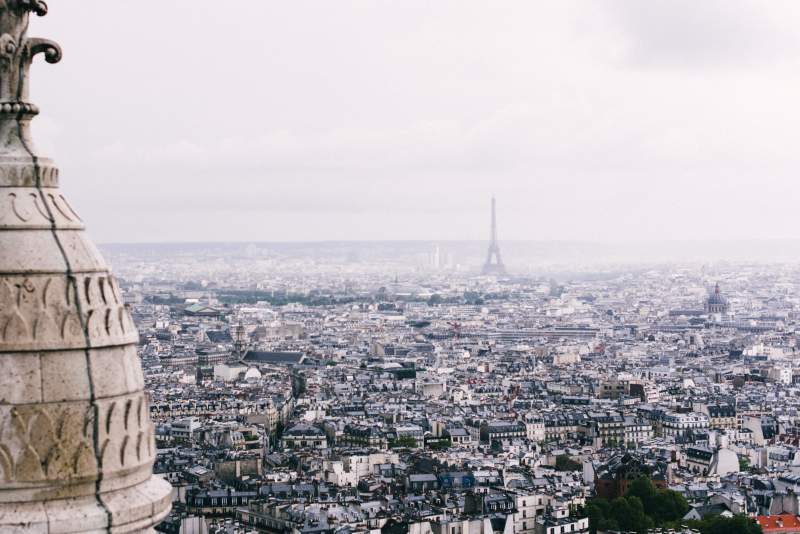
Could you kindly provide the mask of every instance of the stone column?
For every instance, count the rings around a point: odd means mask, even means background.
[[[28,99],[28,71],[34,56],[41,55],[49,64],[60,61],[61,48],[51,41],[26,36],[30,12],[43,17],[48,8],[42,0],[0,0],[0,532],[147,532],[169,512],[171,488],[167,482],[151,475],[155,452],[153,429],[143,388],[143,377],[136,349],[138,336],[113,275],[84,231],[84,224],[58,189],[58,170],[51,160],[39,154],[30,140],[29,123],[39,110]]]

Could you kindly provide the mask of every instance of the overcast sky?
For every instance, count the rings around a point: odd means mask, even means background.
[[[718,0],[540,1],[320,0],[53,0],[47,18],[32,20],[30,35],[54,38],[64,47],[64,59],[56,66],[38,60],[33,70],[32,98],[43,110],[33,124],[37,145],[60,164],[62,187],[98,242],[244,240],[487,239],[490,196],[497,195],[500,239],[541,240],[800,238],[800,2]]]

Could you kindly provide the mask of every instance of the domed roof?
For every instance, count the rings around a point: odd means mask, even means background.
[[[35,56],[41,54],[49,64],[61,60],[61,48],[51,40],[27,37],[30,12],[42,17],[47,11],[43,0],[0,1],[0,40],[3,44],[0,74],[0,198],[0,307],[4,329],[0,338],[0,389],[3,399],[0,408],[0,473],[0,532],[76,531],[143,532],[160,523],[170,510],[172,489],[167,481],[151,474],[156,455],[153,424],[147,406],[143,375],[137,354],[138,334],[117,282],[87,234],[81,218],[72,209],[59,188],[59,171],[53,161],[34,149],[29,124],[39,109],[28,100],[29,68]],[[97,187],[97,202],[104,202]]]
[[[714,291],[709,296],[707,302],[710,305],[716,304],[719,305],[723,305],[727,304],[727,299],[721,294],[720,289],[719,282],[715,286]]]
[[[246,372],[244,376],[245,381],[246,380],[251,380],[249,379],[257,380],[261,379],[262,375],[260,371],[255,367],[250,367]]]

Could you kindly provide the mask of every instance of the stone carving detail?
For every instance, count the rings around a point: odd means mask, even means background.
[[[101,448],[101,455],[104,471],[119,469],[129,469],[152,459],[153,453],[153,436],[152,425],[148,421],[137,414],[147,414],[147,409],[142,407],[145,403],[144,396],[137,398],[118,399],[106,407],[105,412],[101,414],[105,425],[105,436]]]
[[[47,3],[42,0],[0,0],[0,8],[9,8],[14,9],[19,12],[22,11],[29,11],[33,12],[39,16],[47,15],[48,9]]]
[[[92,273],[67,276],[16,276],[0,277],[0,350],[34,350],[38,348],[50,348],[56,342],[59,348],[79,348],[118,345],[136,342],[137,334],[129,314],[121,300],[116,282],[109,273]]]
[[[62,50],[58,44],[48,39],[38,38],[30,38],[26,41],[26,45],[28,48],[28,54],[31,58],[39,53],[43,53],[47,62],[52,64],[60,61],[62,57]]]
[[[105,478],[113,475],[114,471],[146,465],[153,460],[153,428],[146,416],[145,397],[141,393],[131,396],[124,396],[91,404],[87,402],[57,403],[42,405],[24,405],[9,407],[0,419],[0,483],[28,483],[75,478],[95,478],[98,474],[98,456],[101,460]],[[94,446],[95,412],[103,426],[100,428],[101,454],[97,455]]]
[[[76,476],[93,476],[98,472],[92,446],[91,426],[84,423],[90,411],[72,407],[55,407],[51,408],[37,407],[14,407],[11,412],[10,425],[8,420],[4,421],[0,446],[0,464],[3,464],[3,481],[30,482]]]
[[[18,229],[71,229],[78,230],[84,228],[82,221],[63,196],[56,191],[50,192],[45,191],[41,192],[31,188],[6,188],[8,192],[0,192],[0,227]]]
[[[14,38],[6,32],[0,38],[0,69],[7,72],[11,67],[13,58],[17,49],[17,44]]]
[[[47,6],[42,0],[1,0],[0,5],[0,74],[0,97],[3,103],[0,107],[0,114],[14,114],[21,124],[39,112],[37,107],[27,102],[28,92],[28,82],[30,65],[34,57],[41,53],[48,63],[57,63],[63,57],[59,45],[47,39],[26,37],[29,11],[41,16],[47,14]],[[25,131],[20,137],[29,135]]]
[[[51,40],[39,38],[27,38],[22,41],[23,47],[19,46],[20,42],[8,33],[3,33],[0,37],[0,70],[12,79],[19,77],[24,85],[27,77],[27,66],[37,54],[43,53],[47,63],[58,63],[62,57],[62,52],[60,46]],[[22,112],[32,115],[38,114],[38,108],[33,104],[23,101],[4,103],[0,109],[3,113],[18,113]],[[25,66],[18,70],[16,66],[20,61]],[[20,88],[25,87],[21,83]],[[20,97],[25,95],[19,94]]]
[[[0,184],[15,187],[26,187],[28,189],[37,185],[37,181],[44,187],[55,187],[58,182],[58,176],[59,172],[57,167],[44,163],[40,163],[37,173],[35,168],[31,165],[6,165],[0,166]]]

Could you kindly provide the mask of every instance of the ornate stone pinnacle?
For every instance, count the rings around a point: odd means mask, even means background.
[[[28,100],[28,85],[30,66],[35,56],[42,53],[47,63],[57,63],[61,58],[61,48],[50,40],[27,36],[30,11],[42,17],[47,13],[47,6],[42,0],[0,0],[0,163],[7,167],[0,175],[0,186],[31,185],[37,180],[44,185],[57,185],[57,172],[49,160],[44,160],[32,172],[32,162],[37,156],[29,131],[30,120],[38,113],[38,108]]]
[[[29,14],[45,15],[48,7],[40,0],[0,0],[0,532],[145,532],[164,517],[170,508],[170,484],[151,475],[155,452],[154,437],[136,345],[138,336],[113,275],[84,232],[84,224],[58,189],[58,172],[52,161],[35,153],[27,125],[38,109],[27,101],[29,68],[33,58],[41,52],[50,64],[61,59],[60,47],[48,40],[26,37]]]
[[[42,0],[0,0],[0,9],[4,7],[15,12],[17,15],[22,15],[29,11],[36,13],[39,16],[47,15],[48,9],[47,3]]]

